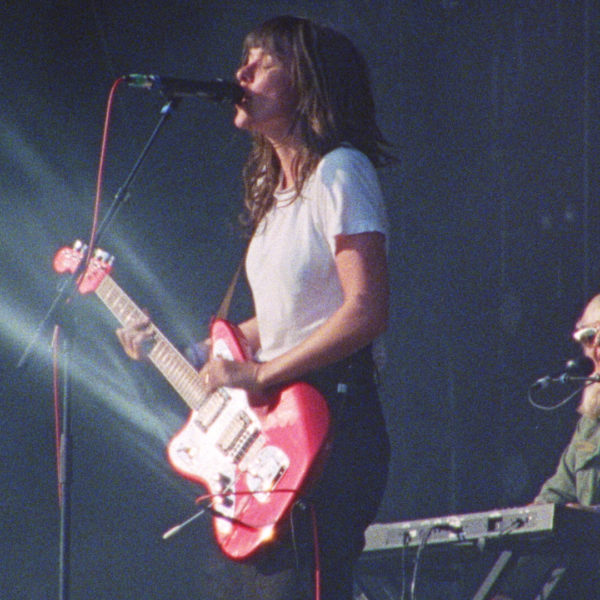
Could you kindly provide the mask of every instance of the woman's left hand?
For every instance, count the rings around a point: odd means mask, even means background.
[[[262,395],[264,392],[264,388],[259,382],[259,372],[261,364],[253,361],[239,362],[216,357],[209,360],[200,371],[200,376],[207,392],[210,393],[221,387],[240,388],[244,389],[254,395]]]

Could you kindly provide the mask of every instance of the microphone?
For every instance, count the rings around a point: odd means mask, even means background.
[[[567,361],[564,369],[560,372],[552,375],[548,375],[537,380],[532,384],[532,388],[546,388],[549,384],[554,382],[563,384],[568,382],[575,378],[581,378],[588,379],[595,381],[599,381],[599,375],[588,377],[593,373],[595,366],[593,360],[586,356],[582,356],[576,359],[572,359]]]
[[[208,81],[198,81],[158,76],[159,75],[131,74],[123,77],[128,86],[147,89],[157,89],[168,98],[179,98],[189,96],[194,96],[218,102],[228,102],[235,104],[242,100],[244,93],[243,89],[236,83],[219,79]]]

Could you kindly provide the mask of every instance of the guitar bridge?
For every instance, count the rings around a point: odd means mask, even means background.
[[[239,464],[246,455],[249,449],[254,443],[260,435],[260,430],[256,429],[251,431],[247,430],[236,443],[236,447],[232,451],[232,457],[235,464]]]

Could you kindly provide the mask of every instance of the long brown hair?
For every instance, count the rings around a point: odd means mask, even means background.
[[[344,143],[348,143],[361,151],[378,167],[394,159],[387,150],[389,146],[376,123],[374,103],[367,64],[352,42],[343,34],[331,28],[317,24],[308,19],[291,16],[279,16],[266,21],[248,34],[243,44],[242,65],[246,62],[250,49],[259,47],[279,57],[290,59],[292,82],[298,94],[299,99],[292,127],[299,129],[303,145],[294,165],[296,194],[300,193],[304,184],[324,155]],[[271,144],[262,134],[253,134],[253,144],[243,171],[245,194],[244,203],[246,211],[243,221],[250,229],[254,229],[273,203],[273,194],[280,179],[280,163]]]

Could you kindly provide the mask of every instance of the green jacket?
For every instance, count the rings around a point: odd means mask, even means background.
[[[543,502],[561,504],[569,502],[574,502],[589,506],[590,505],[600,504],[600,421],[583,416],[578,422],[570,442],[564,451],[557,466],[555,473],[544,483],[534,502],[539,503]]]

